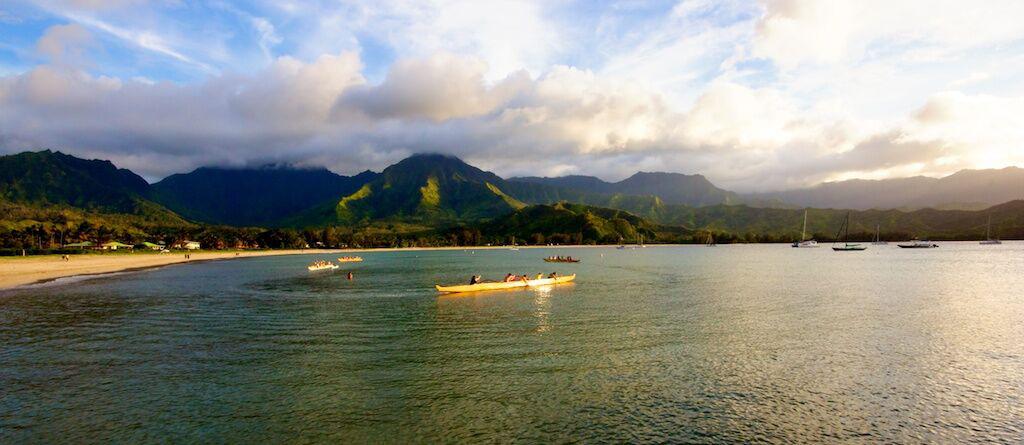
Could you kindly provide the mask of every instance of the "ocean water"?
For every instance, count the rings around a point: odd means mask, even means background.
[[[1024,244],[945,243],[936,250],[902,250],[893,245],[846,253],[772,245],[661,247],[619,251],[613,248],[376,252],[362,253],[366,261],[331,272],[309,273],[304,268],[313,256],[264,257],[178,266],[0,293],[0,443],[263,443],[272,442],[393,443],[524,442],[528,443],[773,442],[1021,443],[1024,439]],[[553,272],[578,273],[576,284],[458,296],[438,296],[433,284],[465,282],[475,272],[494,279],[508,273]],[[540,259],[555,253],[582,257],[582,264],[547,264]]]

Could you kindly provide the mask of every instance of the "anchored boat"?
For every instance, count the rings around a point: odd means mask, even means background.
[[[832,249],[835,251],[862,251],[867,249],[867,247],[857,243],[848,243],[849,218],[850,214],[848,212],[839,232],[835,238],[839,240],[839,233],[841,233],[843,243],[840,245],[833,244]]]
[[[815,248],[819,247],[817,242],[813,239],[809,240],[806,240],[806,233],[807,217],[808,213],[806,209],[805,211],[802,230],[800,240],[792,243],[792,247],[797,248]]]
[[[486,282],[469,285],[457,285],[447,286],[435,285],[436,290],[443,293],[458,293],[497,290],[543,286],[561,284],[570,282],[574,280],[575,274],[563,276],[553,278],[544,278],[532,280],[522,280],[507,282]]]
[[[936,244],[927,240],[913,240],[907,243],[900,243],[896,245],[901,248],[935,248],[940,247]]]
[[[880,235],[880,224],[876,224],[876,233],[874,241],[871,243],[874,245],[886,245],[889,244],[885,241],[881,240]]]
[[[357,256],[353,257],[342,257],[338,258],[338,262],[342,263],[349,262],[362,262],[363,260],[361,257]]]
[[[980,242],[981,245],[998,245],[1002,244],[998,237],[993,238],[991,232],[991,215],[990,213],[988,220],[986,232],[986,239]]]

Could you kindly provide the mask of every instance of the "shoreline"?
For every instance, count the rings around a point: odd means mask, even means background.
[[[292,249],[284,250],[212,252],[202,252],[190,253],[190,259],[184,258],[185,252],[176,252],[172,254],[144,253],[134,254],[86,254],[70,255],[70,261],[63,261],[59,255],[49,255],[34,257],[14,257],[0,258],[0,292],[49,283],[65,278],[99,276],[117,273],[129,273],[173,265],[269,256],[294,255],[329,254],[341,253],[341,249]]]
[[[132,273],[172,265],[269,256],[296,255],[311,255],[358,254],[364,252],[399,252],[477,250],[508,250],[511,246],[483,246],[449,247],[435,247],[308,249],[269,250],[253,251],[229,251],[225,252],[209,251],[190,253],[190,259],[184,259],[185,251],[168,254],[148,253],[98,254],[91,253],[70,255],[70,261],[63,261],[59,255],[0,257],[0,292],[49,283],[66,278],[99,276],[118,273]],[[560,245],[556,246],[517,246],[518,249],[614,249],[619,245]],[[672,247],[703,247],[703,244],[647,244],[645,248]],[[748,245],[740,243],[735,245]],[[752,243],[758,245],[765,243]]]

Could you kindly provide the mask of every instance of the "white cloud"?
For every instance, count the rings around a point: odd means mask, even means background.
[[[1024,3],[1013,0],[993,0],[981,2],[964,2],[956,0],[840,0],[828,1],[806,0],[762,0],[765,11],[757,26],[757,35],[754,41],[754,54],[772,59],[788,70],[804,63],[835,63],[856,61],[893,50],[915,49],[913,53],[924,61],[944,57],[947,53],[981,46],[1013,41],[1024,37],[1019,18],[1024,16]]]
[[[66,25],[55,25],[48,28],[36,43],[36,50],[48,59],[52,64],[66,66],[78,66],[86,63],[85,51],[87,46],[91,46],[94,42],[93,37],[84,27],[76,24],[68,24]]]
[[[581,26],[552,15],[549,4],[522,2],[483,3],[439,0],[430,2],[273,3],[259,13],[224,9],[243,19],[246,34],[256,32],[266,65],[258,70],[221,70],[212,63],[218,50],[196,51],[199,39],[180,39],[181,30],[132,24],[78,8],[61,14],[78,24],[55,28],[37,46],[55,61],[77,50],[82,26],[96,36],[112,36],[181,63],[209,69],[203,80],[175,85],[155,77],[120,79],[78,71],[82,65],[56,63],[0,78],[0,151],[48,147],[121,161],[153,178],[208,163],[231,164],[272,160],[324,162],[344,173],[383,166],[413,152],[436,151],[454,154],[502,174],[597,174],[615,180],[640,169],[703,173],[720,185],[741,190],[768,190],[854,176],[879,177],[900,174],[939,174],[962,168],[1024,163],[1023,59],[1014,51],[1024,33],[1014,20],[1021,6],[1011,1],[984,5],[898,1],[769,1],[762,8],[743,2],[684,1],[665,14],[624,21],[621,8],[645,8],[643,4],[618,5]],[[594,24],[592,54],[565,54],[581,50],[577,39]],[[591,61],[590,68],[563,62],[565,58]],[[370,51],[371,40],[394,53]],[[270,58],[271,49],[294,55]],[[366,64],[386,67],[370,75]]]

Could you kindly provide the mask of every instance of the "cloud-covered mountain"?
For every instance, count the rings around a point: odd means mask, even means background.
[[[853,180],[825,183],[811,188],[772,193],[749,195],[748,200],[779,200],[788,204],[806,207],[867,209],[907,208],[911,209],[924,208],[978,209],[1017,199],[1024,199],[1024,169],[1012,167],[1001,169],[977,170],[964,170],[942,178],[916,177],[875,180]]]
[[[286,165],[269,165],[257,168],[235,168],[203,167],[189,173],[172,175],[154,184],[150,194],[154,199],[189,219],[200,222],[241,226],[273,226],[283,219],[322,203],[352,193],[376,177],[376,173],[367,171],[351,177],[336,174],[324,168],[298,168]]]
[[[610,194],[620,194],[642,196],[656,196],[667,204],[698,206],[721,204],[733,204],[738,202],[738,195],[717,187],[701,175],[687,175],[675,173],[653,172],[639,172],[619,182],[607,182],[593,176],[569,176],[549,178],[543,177],[520,177],[510,178],[509,181],[541,184],[591,193]]]
[[[174,205],[191,220],[232,225],[249,225],[258,219],[269,225],[302,228],[314,226],[359,227],[366,223],[379,229],[391,225],[436,233],[451,226],[486,228],[491,235],[526,237],[539,233],[564,242],[581,239],[592,241],[629,240],[639,229],[685,236],[708,230],[752,241],[787,241],[795,237],[802,221],[802,210],[717,204],[701,207],[663,203],[661,198],[579,191],[570,187],[601,186],[591,178],[554,179],[555,185],[506,180],[446,155],[414,155],[376,174],[366,173],[349,179],[322,169],[271,167],[251,169],[206,168],[172,177],[152,187],[135,174],[105,161],[80,159],[57,152],[44,151],[0,157],[0,207],[5,211],[0,228],[34,228],[42,222],[53,228],[66,227],[69,217],[80,222],[88,220],[106,234],[127,230],[137,234],[150,228],[190,226],[181,216],[146,198],[153,197]],[[959,238],[983,237],[989,217],[995,232],[1004,237],[1024,237],[1024,200],[1015,200],[980,211],[923,209],[910,212],[896,209],[852,211],[850,232],[863,239],[879,225],[884,236],[895,240],[912,236]],[[917,186],[921,177],[887,185],[929,191],[920,195],[901,195],[892,199],[965,197],[998,189],[994,199],[1004,199],[1021,190],[1020,168],[989,171],[966,171]],[[808,227],[818,238],[828,239],[849,211],[837,209],[812,209]],[[558,196],[608,203],[600,208],[575,202],[547,204],[540,202]],[[843,196],[849,199],[865,199],[864,190]],[[879,188],[867,192],[884,195],[893,189]],[[406,229],[385,229],[392,235]]]

